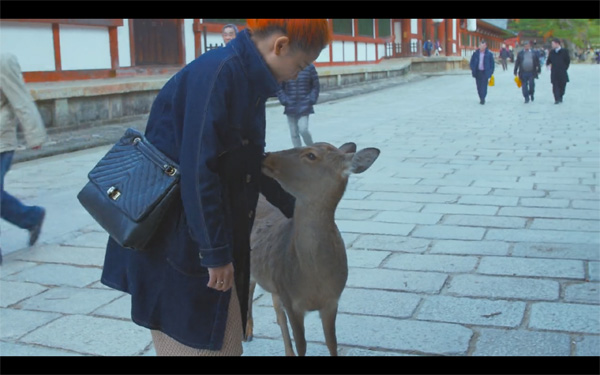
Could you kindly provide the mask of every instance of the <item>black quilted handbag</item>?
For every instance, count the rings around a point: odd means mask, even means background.
[[[79,193],[77,197],[81,204],[115,241],[124,247],[142,251],[156,230],[169,206],[179,195],[179,186],[180,174],[178,165],[155,148],[139,131],[130,128],[88,174],[89,181]]]

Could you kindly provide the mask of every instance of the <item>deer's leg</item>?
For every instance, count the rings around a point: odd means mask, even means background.
[[[297,352],[299,356],[305,356],[306,352],[306,345],[304,323],[304,311],[295,311],[291,309],[287,309],[288,315],[292,329]]]
[[[323,327],[325,338],[326,344],[329,350],[331,356],[337,356],[337,345],[336,330],[335,325],[338,307],[337,301],[320,310],[319,312]]]
[[[286,313],[283,307],[281,300],[278,295],[272,293],[273,304],[276,314],[278,323],[282,332],[286,356],[295,356],[295,354],[292,347],[291,340],[288,328],[287,323]]]
[[[248,307],[247,314],[246,334],[245,341],[250,342],[253,338],[253,318],[252,311],[253,301],[253,297],[256,285],[256,282],[251,280],[249,287]]]

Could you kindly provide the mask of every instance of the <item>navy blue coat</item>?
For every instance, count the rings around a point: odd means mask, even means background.
[[[299,117],[308,115],[314,113],[313,105],[317,104],[320,88],[317,70],[312,63],[298,74],[297,80],[292,80],[282,83],[281,88],[277,95],[281,104],[285,106],[284,114]]]
[[[494,56],[487,48],[484,55],[484,73],[485,77],[489,80],[493,74],[495,66]],[[476,73],[478,70],[479,62],[480,58],[480,54],[479,50],[475,50],[470,61],[470,67],[472,72],[472,76],[476,78]]]
[[[132,320],[143,327],[160,330],[185,345],[201,349],[219,350],[222,345],[229,300],[232,292],[221,292],[207,287],[209,267],[217,267],[233,262],[240,301],[247,297],[238,288],[239,275],[248,281],[249,235],[260,190],[289,217],[293,211],[293,198],[282,190],[277,183],[261,174],[260,167],[265,145],[265,103],[267,98],[275,95],[279,86],[245,29],[224,48],[209,51],[190,63],[168,81],[155,98],[147,124],[146,135],[149,141],[179,164],[181,173],[181,197],[166,214],[166,218],[153,237],[149,248],[143,251],[126,250],[109,238],[101,281],[106,285],[132,295]]]

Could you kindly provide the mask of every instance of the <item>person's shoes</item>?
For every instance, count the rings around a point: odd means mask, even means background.
[[[525,104],[529,103],[529,98],[525,98],[524,102]]]
[[[533,103],[534,99],[534,97],[533,93],[530,97],[530,98]]]
[[[38,224],[33,227],[29,229],[30,236],[29,237],[29,246],[33,246],[37,241],[41,232],[41,230],[45,217],[45,209],[42,208],[42,213],[41,218]]]
[[[558,104],[561,102],[559,100],[555,100],[554,104]]]
[[[484,105],[485,104],[485,100],[483,99],[481,99],[480,102],[481,105]]]

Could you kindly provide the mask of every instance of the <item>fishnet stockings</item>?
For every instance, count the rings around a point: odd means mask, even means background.
[[[243,333],[239,303],[236,291],[234,286],[232,293],[228,309],[228,315],[223,343],[221,350],[196,349],[182,344],[158,330],[151,330],[153,341],[157,356],[241,356],[243,352],[242,341]]]

